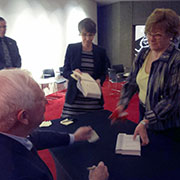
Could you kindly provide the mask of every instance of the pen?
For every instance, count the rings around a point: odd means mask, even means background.
[[[95,166],[90,166],[92,167],[87,167],[87,170],[93,170],[97,167]]]

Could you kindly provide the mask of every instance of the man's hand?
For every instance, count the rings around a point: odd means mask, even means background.
[[[83,126],[85,127],[81,127],[76,130],[74,134],[74,140],[77,141],[83,141],[87,140],[91,137],[91,133],[92,129],[90,126]]]
[[[92,170],[90,170],[89,175],[89,180],[108,180],[109,175],[107,167],[106,167],[102,161],[100,162],[99,163],[97,167],[96,166],[92,166],[95,168]]]
[[[134,138],[133,136],[134,140],[138,134],[139,134],[142,141],[142,146],[147,145],[149,143],[149,139],[147,133],[145,125],[140,122],[137,126],[134,132]],[[142,120],[147,124],[148,122],[148,120]]]

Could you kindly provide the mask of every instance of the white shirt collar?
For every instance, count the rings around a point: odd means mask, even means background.
[[[27,148],[29,151],[32,149],[33,145],[31,141],[26,138],[18,136],[13,135],[6,133],[4,133],[0,132],[0,133],[13,139],[17,141]]]

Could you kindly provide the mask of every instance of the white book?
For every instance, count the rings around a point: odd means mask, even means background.
[[[81,74],[77,72],[73,71],[73,74],[71,74],[72,77],[77,80],[77,88],[81,91],[85,98],[86,97],[96,98],[100,99],[101,97],[101,90],[99,86],[95,80],[87,73],[81,73]]]
[[[129,135],[124,133],[119,133],[117,137],[116,146],[115,152],[118,154],[129,155],[133,155],[140,156],[141,154],[141,149],[140,138],[138,135],[134,141],[133,139],[133,135]]]

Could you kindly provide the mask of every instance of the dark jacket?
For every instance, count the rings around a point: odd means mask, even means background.
[[[4,41],[6,44],[8,48],[11,59],[12,65],[12,67],[19,68],[21,67],[21,59],[17,45],[15,40],[12,39],[8,37],[4,37]],[[6,63],[4,58],[4,54],[3,49],[1,42],[1,38],[0,41],[0,69],[4,69],[6,66],[5,67]]]
[[[52,175],[48,168],[38,155],[36,151],[34,152],[28,150],[27,148],[17,141],[9,137],[2,134],[0,134],[0,170],[0,179],[3,180],[53,180],[53,179]],[[68,145],[70,140],[70,139],[68,134],[63,134],[55,132],[50,132],[52,131],[47,132],[43,131],[44,132],[36,132],[32,134],[29,139],[30,139],[34,146],[37,150],[54,147],[64,145]]]
[[[69,80],[68,85],[68,87],[66,95],[66,102],[70,104],[72,104],[76,96],[78,90],[76,86],[76,80],[74,80],[71,76],[73,70],[77,69],[77,68],[81,70],[81,57],[82,47],[82,43],[75,43],[77,44],[72,44],[68,45],[65,57],[65,61],[64,65],[63,74],[64,77]],[[92,75],[92,76],[96,81],[96,79],[100,79],[101,81],[101,86],[105,80],[107,72],[107,68],[109,60],[108,60],[105,49],[93,44],[93,48],[94,66],[94,71]],[[103,98],[102,96],[101,102],[104,103]]]

